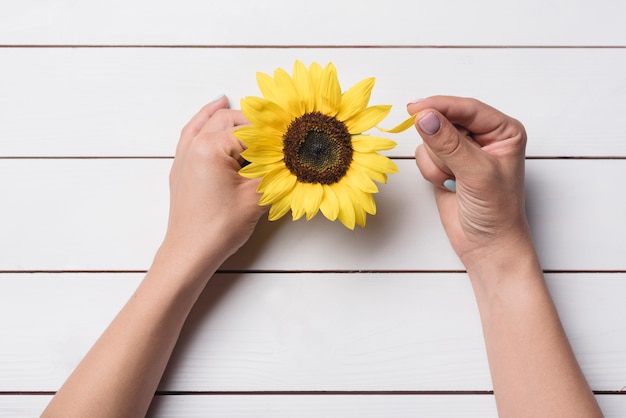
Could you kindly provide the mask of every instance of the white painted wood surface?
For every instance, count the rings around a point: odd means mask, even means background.
[[[10,204],[4,205],[0,225],[3,235],[0,239],[0,270],[54,271],[77,270],[147,270],[165,230],[168,206],[167,177],[171,163],[169,159],[0,159],[0,178],[12,180],[0,182],[0,193]],[[378,214],[368,218],[367,226],[351,231],[322,217],[292,222],[290,216],[275,222],[261,221],[256,232],[241,252],[226,261],[225,270],[456,270],[463,269],[449,245],[438,218],[431,185],[423,180],[413,160],[398,160],[399,174],[392,175],[376,196]],[[528,212],[544,268],[550,270],[626,270],[623,241],[626,234],[626,194],[616,192],[616,182],[626,177],[626,160],[551,160],[529,160],[527,166]]]
[[[269,396],[249,395],[195,395],[191,396],[157,396],[147,417],[172,418],[222,417],[235,418],[264,417],[285,418],[301,417],[308,418],[350,417],[355,416],[369,418],[379,417],[392,418],[413,418],[417,416],[426,416],[430,418],[496,418],[493,396],[489,395],[472,396],[462,395],[319,395],[312,396],[300,395],[273,395]],[[49,402],[50,396],[7,396],[4,404],[0,405],[0,414],[7,417],[24,416],[37,416],[38,412]],[[621,417],[626,407],[626,396],[616,396],[598,395],[597,399],[606,417]]]
[[[362,0],[356,3],[352,0],[319,0],[308,2],[295,2],[287,0],[269,0],[258,2],[244,0],[214,1],[180,0],[174,3],[166,0],[110,0],[106,2],[61,0],[50,2],[42,0],[4,0],[0,5],[0,44],[139,45],[575,45],[626,45],[626,35],[623,30],[623,17],[626,13],[626,3],[614,0],[601,0],[594,2],[579,0],[532,0],[518,1],[478,0],[470,2],[455,0],[407,2],[403,0]]]
[[[407,117],[405,106],[412,99],[438,94],[476,97],[523,121],[529,134],[528,155],[533,157],[608,156],[626,156],[626,134],[614,124],[622,118],[623,101],[626,96],[626,49],[448,49],[304,49],[230,49],[126,48],[122,49],[64,48],[44,49],[1,48],[2,75],[0,82],[0,153],[5,156],[172,156],[180,129],[202,104],[221,93],[231,96],[233,108],[238,108],[240,97],[259,94],[255,76],[257,70],[271,74],[279,66],[291,71],[296,58],[306,63],[334,61],[344,90],[366,77],[377,77],[371,104],[393,104],[392,114],[381,124],[389,128]],[[388,155],[411,157],[418,141],[414,130],[391,136],[399,144]]]
[[[385,127],[405,118],[404,104],[415,97],[444,94],[476,97],[523,121],[529,133],[527,180],[529,217],[548,283],[576,353],[607,417],[626,417],[626,336],[624,295],[626,291],[626,132],[621,125],[626,101],[626,3],[612,0],[442,1],[317,1],[312,3],[238,0],[220,2],[145,0],[99,2],[8,0],[0,2],[0,417],[35,417],[135,288],[163,235],[167,214],[167,176],[180,128],[200,106],[219,93],[229,94],[236,109],[239,97],[258,94],[254,72],[291,67],[295,59],[336,63],[343,89],[370,75],[378,78],[371,102],[395,105]],[[262,221],[250,242],[228,262],[209,285],[184,332],[151,411],[150,417],[224,416],[321,417],[496,416],[480,326],[470,286],[441,229],[430,187],[422,180],[410,157],[419,141],[412,130],[392,137],[400,144],[389,153],[401,167],[376,197],[378,214],[354,232],[320,218],[310,222]]]
[[[326,391],[488,391],[491,387],[478,314],[469,282],[463,273],[436,273],[265,273],[219,274],[210,283],[191,316],[160,388],[165,391],[217,392]],[[0,391],[51,392],[59,386],[134,290],[142,275],[138,273],[42,273],[32,274],[9,273],[0,275],[0,319],[5,340],[0,349]],[[626,324],[622,321],[605,321],[623,315],[623,302],[613,295],[624,295],[626,274],[578,273],[551,273],[546,277],[575,350],[593,388],[600,391],[615,391],[621,389],[626,371]],[[47,307],[44,315],[40,307]]]

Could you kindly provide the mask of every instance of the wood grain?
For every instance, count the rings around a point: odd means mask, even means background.
[[[160,387],[163,391],[221,392],[262,391],[490,391],[491,385],[478,314],[469,281],[463,273],[244,273],[218,275],[212,279],[191,315]],[[56,390],[134,290],[143,275],[111,273],[17,274],[0,274],[0,327],[4,341],[0,348],[0,391],[44,392]],[[626,312],[622,296],[626,290],[626,276],[622,274],[563,274],[547,274],[548,284],[574,349],[594,391],[619,391],[623,386],[623,376],[626,372],[624,322],[606,319],[623,317]]]
[[[540,0],[502,3],[496,0],[456,1],[417,1],[389,0],[382,3],[376,0],[348,1],[321,0],[295,3],[287,0],[269,0],[261,3],[238,0],[223,2],[203,2],[184,0],[173,3],[166,0],[111,0],[102,5],[64,0],[51,3],[44,0],[3,2],[0,8],[0,44],[145,45],[438,45],[626,45],[621,16],[626,15],[626,6],[623,2],[607,0],[593,2],[558,0],[547,2]]]
[[[233,108],[238,108],[240,97],[260,94],[254,77],[257,71],[272,73],[279,66],[291,71],[294,61],[335,63],[344,90],[366,77],[377,77],[370,104],[392,104],[392,112],[382,125],[389,128],[407,117],[405,104],[416,98],[439,94],[475,97],[522,121],[529,134],[527,156],[536,157],[626,157],[626,136],[616,122],[622,119],[622,106],[626,99],[626,49],[353,49],[276,49],[220,48],[214,49],[166,48],[150,49],[0,48],[0,157],[65,156],[172,156],[181,128],[202,105],[221,93],[229,95]],[[421,140],[414,130],[391,136],[399,145],[388,155],[410,157]]]
[[[0,178],[12,180],[0,183],[0,194],[5,199],[0,211],[0,270],[10,271],[85,270],[121,271],[147,270],[165,231],[169,201],[167,183],[171,160],[133,159],[61,160],[22,159],[16,160],[0,160]],[[431,186],[422,179],[412,160],[399,160],[400,173],[392,176],[376,196],[378,215],[368,217],[366,228],[357,227],[353,232],[320,216],[310,221],[291,222],[290,215],[276,222],[261,221],[250,241],[222,267],[228,270],[349,270],[415,271],[424,270],[463,270],[462,266],[451,249],[439,221]],[[626,234],[626,195],[614,192],[614,179],[626,178],[626,160],[532,160],[527,163],[527,206],[534,237],[543,266],[546,270],[626,271],[623,238]]]
[[[521,120],[528,130],[527,203],[533,233],[550,288],[578,358],[607,418],[622,418],[626,410],[624,296],[626,289],[626,199],[621,186],[626,175],[626,135],[620,125],[626,100],[626,3],[615,1],[530,0],[504,3],[496,0],[456,1],[318,1],[307,3],[283,0],[218,2],[149,0],[93,2],[28,0],[0,2],[0,336],[0,417],[35,417],[136,287],[162,238],[167,217],[167,176],[180,129],[203,104],[224,92],[237,110],[240,97],[258,94],[254,72],[292,67],[294,60],[336,63],[343,90],[365,77],[377,77],[371,103],[394,105],[385,127],[405,119],[405,104],[414,98],[440,94],[476,97]],[[410,158],[420,138],[411,130],[393,137],[399,145],[387,155],[396,158],[401,170],[376,196],[378,214],[354,232],[317,217],[313,222],[261,221],[251,241],[213,278],[186,326],[149,417],[332,417],[497,417],[478,318],[469,283],[440,226],[430,186],[423,181]]]
[[[436,418],[497,418],[493,396],[443,395],[344,395],[320,395],[312,396],[290,395],[273,395],[269,396],[251,395],[191,395],[189,396],[160,396],[156,398],[148,415],[151,418],[188,418],[209,416],[213,417],[238,418],[258,417],[291,418],[295,416],[307,418],[318,418],[339,417],[343,418],[366,417],[412,418],[416,416],[426,416]],[[49,400],[49,395],[14,396],[0,396],[0,415],[15,418],[37,417]],[[605,418],[622,418],[626,405],[626,396],[614,396],[598,395],[597,398],[603,411]]]

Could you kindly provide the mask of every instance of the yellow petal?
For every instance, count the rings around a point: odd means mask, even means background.
[[[352,189],[354,195],[355,202],[357,202],[359,207],[360,207],[366,212],[372,215],[376,215],[376,207],[374,198],[372,194]],[[358,205],[355,203],[355,208]]]
[[[338,200],[339,205],[339,209],[338,218],[343,225],[352,230],[354,229],[355,223],[355,213],[353,204],[347,191],[345,187],[341,187],[341,182],[331,185],[333,191]]]
[[[371,93],[374,86],[375,80],[374,78],[367,78],[357,83],[342,95],[341,103],[337,117],[338,120],[345,120],[349,119],[357,113],[365,109],[370,99]]]
[[[372,106],[359,112],[349,119],[344,121],[350,134],[359,134],[368,130],[374,127],[379,123],[387,116],[391,109],[391,106],[387,105],[379,105],[375,106]]]
[[[282,217],[289,211],[290,207],[290,195],[286,193],[286,195],[274,202],[270,208],[268,218],[270,221],[274,221]]]
[[[256,77],[259,88],[263,96],[267,99],[274,102],[278,102],[280,95],[279,91],[273,78],[267,74],[261,72],[257,72]]]
[[[303,185],[303,183],[296,183],[296,184],[291,195],[290,203],[292,212],[292,217],[294,221],[299,219],[306,213],[305,206],[304,202],[305,202],[306,189]]]
[[[304,113],[309,113],[315,111],[315,96],[317,92],[313,87],[310,74],[305,65],[301,61],[297,60],[294,65],[293,72],[293,81],[300,93],[304,109]]]
[[[341,90],[337,75],[336,68],[332,63],[328,63],[326,67],[325,67],[321,76],[318,94],[317,109],[322,113],[331,116],[335,116],[338,112],[341,101]]]
[[[322,200],[320,204],[320,209],[324,216],[328,219],[332,221],[336,221],[339,211],[339,203],[337,198],[331,187],[328,185],[323,185],[323,196]]]
[[[280,167],[284,167],[284,163],[278,162],[279,163],[267,164],[260,164],[252,163],[247,165],[239,170],[239,174],[244,177],[249,178],[256,178],[265,176],[266,174],[275,169]]]
[[[390,129],[385,129],[378,127],[377,128],[379,131],[391,133],[397,133],[402,132],[413,126],[414,126],[415,120],[415,115],[411,115],[410,117],[395,127]]]
[[[274,74],[274,79],[280,96],[277,102],[287,111],[291,114],[292,118],[300,116],[304,113],[304,107],[300,93],[294,82],[287,72],[280,68],[278,68]]]
[[[311,219],[318,213],[323,194],[323,189],[321,184],[317,183],[303,183],[305,191],[304,196],[304,206],[306,214],[306,219],[309,220]]]
[[[280,197],[291,191],[295,185],[296,181],[296,177],[292,174],[284,167],[279,167],[266,174],[261,181],[256,191],[263,193],[261,200],[270,203]]]
[[[309,68],[309,75],[312,89],[313,89],[315,101],[315,105],[317,106],[317,98],[321,81],[323,70],[321,66],[317,62],[313,62]]]
[[[387,181],[387,174],[374,170],[369,167],[361,165],[356,161],[352,161],[352,165],[359,168],[366,173],[367,176],[374,181],[379,182],[377,183],[385,184]]]
[[[283,151],[277,151],[270,149],[251,149],[249,148],[241,152],[241,156],[246,160],[250,162],[261,164],[268,164],[280,161],[282,161],[284,157]]]
[[[274,142],[278,146],[282,146],[282,137],[275,132],[267,132],[262,130],[257,127],[249,125],[241,126],[237,128],[233,131],[233,135],[242,142],[248,147],[252,146],[258,141],[262,140],[270,143]]]
[[[250,144],[247,148],[252,150],[259,151],[271,150],[273,151],[282,153],[284,148],[283,139],[277,135],[269,135],[267,136],[259,136],[252,140],[246,140],[245,144]]]
[[[359,205],[355,204],[354,206],[355,216],[355,223],[361,227],[365,227],[366,221],[366,213],[364,209]]]
[[[365,153],[374,152],[393,149],[397,144],[396,142],[385,138],[381,138],[367,135],[356,135],[352,137],[352,145],[354,150],[360,152]]]
[[[362,227],[365,227],[367,213],[374,215],[376,212],[376,208],[373,196],[371,193],[367,193],[359,190],[354,189],[346,184],[345,190],[353,204],[355,215],[355,222]]]
[[[382,155],[374,153],[362,153],[355,152],[353,155],[353,160],[357,162],[360,165],[379,172],[384,173],[394,173],[398,172],[398,167],[393,161],[386,157]]]
[[[282,135],[287,129],[292,120],[291,116],[285,110],[275,103],[268,100],[253,96],[249,96],[241,100],[241,109],[245,116],[252,125],[266,129],[270,129],[277,133]]]
[[[366,173],[359,168],[355,167],[352,164],[344,177],[343,176],[344,181],[354,189],[369,193],[377,193],[378,189],[374,182],[368,177]]]

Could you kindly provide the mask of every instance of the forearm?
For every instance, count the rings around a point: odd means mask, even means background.
[[[602,415],[582,373],[567,339],[556,310],[545,284],[542,271],[532,246],[528,243],[485,257],[482,261],[468,262],[468,270],[479,307],[499,415],[503,417],[598,417]]]
[[[194,267],[169,259],[170,253],[162,248],[159,252],[152,267],[134,294],[81,362],[54,398],[44,413],[42,417],[136,417],[145,415],[187,317],[213,271]],[[222,260],[216,260],[215,266]]]

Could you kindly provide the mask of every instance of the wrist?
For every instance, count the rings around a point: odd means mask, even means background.
[[[509,240],[475,250],[461,258],[476,292],[490,294],[511,283],[516,285],[535,280],[543,281],[543,273],[537,255],[530,237],[526,236],[522,238]]]
[[[211,241],[211,245],[200,246],[191,239],[176,239],[168,234],[157,251],[150,268],[149,275],[163,277],[168,282],[168,286],[175,286],[181,289],[188,288],[204,288],[209,279],[225,260],[229,256],[224,253],[217,240]]]

